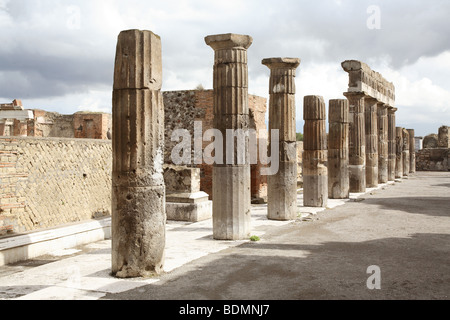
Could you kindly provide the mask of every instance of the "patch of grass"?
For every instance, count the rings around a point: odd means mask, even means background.
[[[254,235],[250,237],[250,240],[254,242],[260,241],[260,237],[259,237],[255,235]]]

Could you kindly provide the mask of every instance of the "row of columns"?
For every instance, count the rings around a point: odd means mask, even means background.
[[[112,256],[112,274],[118,277],[141,277],[161,273],[164,265],[165,230],[165,188],[163,176],[164,126],[164,108],[161,94],[162,72],[161,39],[151,31],[129,30],[121,32],[118,38],[115,65],[113,95]],[[347,99],[331,100],[329,111],[330,131],[328,139],[326,132],[326,106],[321,96],[305,96],[304,101],[304,206],[326,206],[328,198],[347,198],[350,192],[364,192],[367,184],[371,186],[392,177],[395,170],[396,156],[408,157],[398,145],[407,140],[398,140],[399,131],[395,131],[395,112],[362,94],[346,93]],[[226,146],[234,143],[234,136],[229,137],[225,131],[240,129],[246,131],[249,127],[247,50],[253,41],[249,35],[222,34],[205,37],[205,41],[214,51],[214,128],[222,132],[223,162],[216,161],[213,168],[213,238],[221,240],[236,240],[250,237],[250,168],[247,136],[244,155],[238,155],[236,147],[232,164],[227,162]],[[275,175],[268,177],[268,218],[278,220],[291,220],[297,217],[297,176],[295,110],[295,72],[301,61],[295,58],[270,58],[262,61],[270,70],[269,130],[279,129],[279,153],[270,157],[278,157],[279,169]]]

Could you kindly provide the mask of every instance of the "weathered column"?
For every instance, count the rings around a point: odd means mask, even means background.
[[[294,220],[297,216],[297,167],[295,105],[295,70],[300,64],[300,59],[294,58],[269,58],[262,61],[271,71],[270,76],[269,95],[270,93],[269,108],[269,134],[274,130],[279,130],[279,169],[276,174],[268,176],[268,218],[274,220]],[[270,146],[268,150],[273,150]]]
[[[396,162],[397,152],[396,148],[397,144],[396,139],[396,120],[395,113],[397,110],[397,108],[389,107],[388,110],[388,181],[394,181],[396,177]]]
[[[112,220],[112,274],[120,278],[147,277],[162,272],[164,263],[165,231],[166,218],[165,211],[165,186],[163,176],[164,126],[164,107],[161,93],[162,77],[161,38],[150,31],[128,30],[121,32],[118,38],[115,65],[113,99],[113,127]]]
[[[357,93],[348,92],[344,93],[349,101],[349,176],[349,180],[350,192],[359,193],[366,191],[366,177],[365,168],[366,162],[365,139],[365,121],[364,112],[365,108],[364,99],[365,95],[362,93]]]
[[[375,98],[365,97],[365,139],[366,161],[366,187],[370,187],[372,188],[378,186],[378,136],[377,132],[378,128],[377,121],[378,123],[377,106],[378,102]]]
[[[234,154],[225,156],[230,146],[234,146],[235,137],[227,137],[227,130],[234,130],[240,129],[245,132],[249,129],[248,81],[247,50],[253,42],[251,36],[232,34],[209,35],[205,39],[206,44],[213,48],[215,52],[214,73],[214,128],[221,131],[224,141],[223,164],[215,163],[213,167],[213,238],[219,240],[237,240],[249,237],[251,229],[250,223],[251,219],[250,208],[251,204],[250,187],[250,167],[248,153],[248,139],[237,142],[238,148],[234,148]],[[240,156],[236,155],[239,149],[244,152]],[[223,151],[215,149],[217,159],[217,152]]]
[[[403,176],[408,176],[409,174],[410,159],[409,150],[409,135],[408,131],[404,128],[402,129],[403,145],[402,157],[403,163]]]
[[[410,163],[410,168],[409,173],[415,173],[416,171],[416,163],[415,158],[416,160],[415,153],[415,130],[413,129],[407,129],[407,130],[409,134],[409,143]]]
[[[317,207],[326,207],[328,199],[328,183],[327,160],[327,145],[326,122],[326,107],[322,96],[304,96],[304,143],[303,166],[303,185],[304,193],[303,198],[304,206]]]
[[[403,161],[402,157],[403,147],[403,128],[399,127],[396,127],[396,151],[395,172],[395,178],[402,178],[403,174]]]
[[[389,155],[388,148],[388,110],[386,105],[382,103],[378,103],[378,183],[387,183],[389,179],[388,178],[388,159]]]
[[[328,146],[328,163],[327,167],[328,171],[328,197],[331,199],[344,199],[349,197],[349,174],[348,170],[349,156],[348,143],[349,145],[349,105],[348,100],[344,99],[329,100],[329,123]]]

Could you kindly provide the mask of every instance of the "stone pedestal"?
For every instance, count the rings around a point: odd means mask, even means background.
[[[415,145],[415,130],[413,129],[407,129],[407,130],[409,134],[409,144],[410,164],[409,173],[415,173],[416,171],[416,164]]]
[[[212,201],[209,201],[209,196],[207,193],[200,191],[200,168],[191,168],[182,166],[164,165],[164,179],[166,187],[166,214],[168,220],[192,222],[196,222],[213,218],[212,217]]]
[[[403,128],[402,130],[403,136],[403,149],[402,153],[403,167],[403,176],[408,176],[409,174],[410,168],[410,163],[409,144],[409,134],[407,130]]]
[[[300,64],[300,59],[294,58],[270,58],[262,60],[262,64],[266,65],[271,71],[270,76],[269,95],[270,93],[269,110],[269,133],[273,130],[279,130],[279,154],[278,158],[279,164],[279,169],[276,174],[268,176],[268,218],[272,220],[294,220],[297,216],[297,161],[296,144],[295,99],[295,70]],[[272,150],[271,145],[268,150]]]
[[[377,100],[373,98],[365,98],[365,139],[366,161],[366,187],[374,188],[378,186],[378,128]]]
[[[237,141],[237,145],[243,150],[240,157],[236,154],[238,148],[234,148],[234,154],[226,154],[226,150],[235,143],[235,138],[228,139],[226,132],[228,128],[232,130],[241,129],[244,133],[249,127],[247,49],[251,46],[253,40],[250,36],[233,34],[220,34],[205,37],[205,42],[215,51],[214,66],[214,128],[222,132],[224,139],[222,159],[224,164],[214,164],[213,171],[213,238],[219,240],[235,240],[249,238],[251,229],[250,224],[251,219],[250,210],[251,203],[250,182],[250,167],[248,149],[248,137],[241,141]],[[216,149],[216,155],[221,151]]]
[[[398,178],[402,178],[403,174],[403,159],[402,155],[403,149],[403,128],[399,127],[396,127],[396,151],[395,172],[395,178],[400,179]]]
[[[388,150],[388,111],[386,106],[382,103],[378,103],[378,138],[378,183],[382,184],[388,182],[388,159],[389,155]]]
[[[348,148],[349,142],[349,107],[348,100],[343,99],[329,100],[329,123],[328,146],[328,197],[331,199],[345,199],[349,197],[349,174],[348,170],[349,156],[349,152]]]
[[[304,177],[303,185],[304,193],[303,198],[304,206],[317,207],[326,207],[328,200],[328,182],[327,159],[327,145],[326,122],[326,107],[322,96],[304,96],[304,118],[305,122],[304,131],[303,179]]]
[[[396,120],[395,113],[398,109],[390,107],[392,108],[388,108],[388,181],[394,181],[396,177],[396,161],[397,153],[396,148],[397,144],[396,139]]]
[[[366,191],[366,175],[365,170],[366,162],[365,139],[365,119],[364,114],[365,106],[364,99],[365,95],[362,93],[356,93],[348,92],[343,94],[347,97],[349,104],[349,178],[350,192],[359,193]]]
[[[164,127],[164,114],[163,99],[160,91],[162,83],[161,42],[160,37],[149,31],[130,30],[121,32],[118,38],[115,66],[113,100],[113,136],[112,209],[112,274],[121,278],[146,277],[161,273],[163,269],[164,259],[166,217],[165,212],[165,188],[163,175]]]

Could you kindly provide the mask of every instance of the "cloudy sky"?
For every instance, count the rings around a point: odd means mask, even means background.
[[[249,50],[249,93],[268,98],[268,84],[269,70],[260,63],[264,57],[299,57],[302,61],[297,73],[297,131],[303,131],[302,111],[303,96],[312,94],[324,96],[325,100],[341,98],[348,85],[348,75],[341,67],[341,62],[348,59],[362,60],[396,86],[397,125],[416,129],[416,135],[436,133],[440,125],[450,125],[450,0],[392,0],[323,0],[317,1],[275,0],[157,0],[89,0],[0,0],[0,103],[9,102],[16,98],[22,99],[26,109],[38,108],[68,114],[83,110],[111,112],[111,95],[116,41],[121,29],[148,29],[161,36],[163,46],[164,80],[163,90],[192,90],[200,84],[207,89],[212,88],[213,50],[203,42],[206,35],[232,32],[251,35],[254,40]]]

